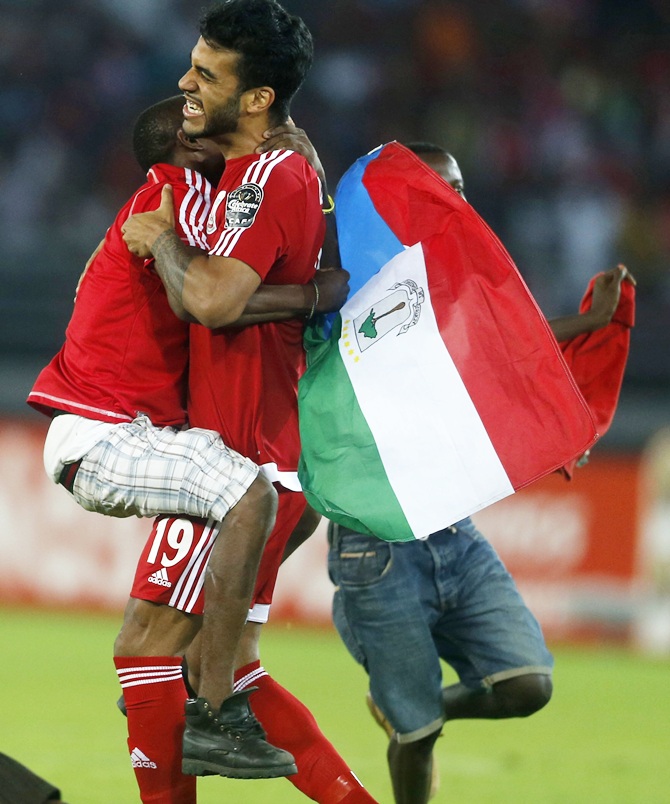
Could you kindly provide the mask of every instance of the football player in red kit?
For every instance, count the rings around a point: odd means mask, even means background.
[[[227,448],[217,432],[196,428],[186,429],[186,380],[189,326],[175,317],[152,263],[132,256],[121,238],[121,226],[131,212],[156,207],[165,182],[172,182],[180,237],[190,247],[205,242],[204,230],[212,199],[212,187],[193,166],[219,177],[223,164],[222,152],[207,142],[192,141],[180,132],[182,99],[171,99],[142,114],[134,131],[137,156],[144,168],[159,160],[148,172],[148,182],[125,204],[82,276],[64,346],[37,379],[27,401],[53,418],[45,441],[45,467],[52,478],[66,487],[84,508],[116,516],[152,516],[164,512],[211,516],[235,535],[243,521],[245,539],[219,539],[224,554],[228,552],[233,577],[240,576],[240,584],[222,587],[218,603],[238,609],[243,627],[254,586],[257,563],[274,520],[276,493],[253,461]],[[258,728],[246,743],[238,764],[245,773],[295,772],[292,756],[269,745]],[[250,719],[247,702],[234,697],[232,719],[247,729]],[[230,654],[230,692],[237,635],[234,631],[223,647]],[[234,562],[245,555],[248,565],[234,571]],[[141,145],[147,147],[152,159],[146,163]]]
[[[185,248],[174,232],[169,191],[155,212],[131,217],[123,227],[127,245],[140,256],[153,255],[175,312],[196,321],[191,330],[189,421],[193,427],[215,427],[235,450],[252,457],[279,490],[278,528],[284,529],[265,571],[261,572],[254,605],[238,657],[237,689],[253,681],[260,688],[254,697],[254,710],[263,707],[262,722],[272,741],[290,746],[304,781],[300,789],[316,801],[373,801],[336,753],[315,747],[314,736],[306,731],[307,718],[295,721],[300,704],[265,675],[258,657],[258,629],[266,617],[277,568],[286,538],[305,506],[295,477],[299,452],[296,385],[303,367],[302,322],[290,319],[243,329],[235,327],[244,308],[239,299],[250,298],[263,281],[265,288],[291,282],[304,291],[318,293],[312,282],[324,233],[321,183],[303,157],[287,149],[258,154],[266,129],[287,120],[289,98],[298,86],[275,61],[291,57],[289,47],[263,55],[259,43],[274,39],[276,15],[285,20],[285,12],[271,0],[231,1],[210,11],[202,21],[201,36],[192,53],[192,66],[179,83],[186,97],[184,131],[192,137],[209,136],[220,145],[227,163],[207,224],[209,252],[197,254]],[[138,656],[148,657],[143,679],[148,698],[162,695],[160,684],[152,684],[152,675],[162,673],[156,658],[173,657],[173,669],[184,650],[185,611],[198,612],[197,566],[203,566],[216,525],[181,519],[160,520],[141,561],[122,631],[117,642],[117,663],[130,718],[135,710],[159,712],[165,727],[159,730],[152,715],[146,717],[156,731],[168,732],[169,717],[178,722],[182,711],[175,700],[152,704],[136,699]],[[217,638],[217,623],[208,618],[208,592],[206,588],[201,660],[202,672],[197,699],[187,705],[183,768],[190,773],[220,772],[216,744],[201,739],[221,698],[220,677],[214,671],[207,649]],[[290,743],[285,743],[289,721],[302,724],[291,732]],[[170,587],[152,582],[152,577],[174,585]],[[310,312],[319,299],[312,294]],[[274,548],[271,539],[265,555]]]

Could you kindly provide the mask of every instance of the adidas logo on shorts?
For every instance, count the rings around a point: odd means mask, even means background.
[[[172,585],[168,578],[167,570],[163,567],[148,577],[147,581],[158,585],[170,588]]]
[[[157,769],[156,763],[150,760],[139,748],[134,748],[130,755],[132,766],[138,768],[144,768]]]

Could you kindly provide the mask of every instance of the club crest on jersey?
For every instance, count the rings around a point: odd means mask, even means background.
[[[247,228],[251,226],[260,207],[264,195],[263,190],[259,185],[247,182],[228,194],[226,203],[225,224],[226,229],[237,228]]]

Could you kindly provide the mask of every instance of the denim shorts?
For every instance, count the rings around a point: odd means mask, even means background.
[[[331,524],[329,531],[329,575],[336,588],[333,600],[333,621],[350,653],[369,673],[371,695],[393,726],[399,743],[415,741],[441,728],[445,718],[441,699],[442,679],[441,658],[457,671],[461,684],[484,691],[497,681],[530,673],[551,674],[553,659],[546,647],[540,626],[522,599],[513,580],[493,548],[468,518],[423,540],[390,543]]]

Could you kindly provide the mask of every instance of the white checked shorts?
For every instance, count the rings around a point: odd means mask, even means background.
[[[119,424],[94,423],[95,443],[83,453],[72,487],[72,495],[84,509],[116,517],[136,516],[151,517],[161,514],[182,514],[222,521],[228,512],[241,498],[257,476],[259,469],[255,463],[227,447],[216,432],[199,428],[180,430],[169,427],[155,427],[147,417],[142,415],[131,422]],[[67,445],[68,428],[76,440],[78,424],[85,424],[78,416],[65,415],[54,418],[45,446],[45,465],[56,482],[58,467],[72,460],[71,443]],[[58,461],[59,448],[65,459]]]

